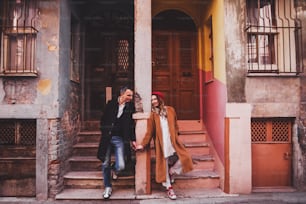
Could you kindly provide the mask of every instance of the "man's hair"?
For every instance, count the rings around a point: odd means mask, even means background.
[[[124,86],[120,88],[119,93],[121,95],[125,93],[127,89],[128,91],[128,89],[133,90],[131,88],[127,86]]]

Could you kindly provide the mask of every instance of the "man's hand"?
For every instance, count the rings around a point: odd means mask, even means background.
[[[136,141],[132,141],[131,146],[131,147],[135,152],[136,150],[136,145],[137,147]]]

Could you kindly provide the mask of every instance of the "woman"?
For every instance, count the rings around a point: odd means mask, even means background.
[[[152,138],[154,139],[156,155],[156,175],[155,179],[157,183],[162,183],[163,186],[166,187],[168,197],[173,200],[177,198],[173,190],[171,183],[174,182],[173,177],[175,175],[188,172],[193,169],[193,163],[190,155],[183,145],[179,140],[178,135],[178,128],[176,114],[174,108],[170,106],[165,106],[164,101],[164,95],[160,92],[153,92],[151,99],[152,107],[152,111],[148,120],[147,127],[147,131],[143,140],[141,144],[137,145],[137,150],[142,150],[149,145]],[[179,156],[177,161],[172,167],[168,166],[171,158],[175,155]]]

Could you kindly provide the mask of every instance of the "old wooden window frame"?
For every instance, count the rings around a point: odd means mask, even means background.
[[[300,74],[303,70],[303,63],[301,60],[303,51],[301,43],[302,38],[301,29],[301,23],[296,14],[297,13],[295,9],[293,0],[246,0],[247,22],[246,21],[247,44],[247,54],[248,74],[257,73],[292,74]]]
[[[1,54],[0,61],[0,76],[36,76],[38,75],[36,67],[36,47],[37,35],[38,31],[35,27],[36,19],[38,11],[37,7],[38,1],[34,0],[3,0],[1,4],[0,12],[2,16],[2,21],[0,22],[1,38],[1,46],[0,50]]]

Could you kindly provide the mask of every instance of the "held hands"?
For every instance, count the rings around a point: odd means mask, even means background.
[[[135,151],[143,151],[144,149],[143,145],[139,145],[141,144],[137,145],[136,146]]]
[[[136,142],[137,141],[132,141],[131,144],[131,148],[135,151],[143,151],[144,149],[143,145],[138,144],[138,146]]]

